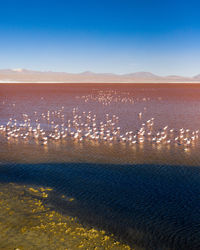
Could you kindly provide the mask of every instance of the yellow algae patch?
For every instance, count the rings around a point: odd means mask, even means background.
[[[29,190],[35,193],[38,193],[39,191],[33,188],[29,188]]]
[[[41,187],[40,190],[42,192],[48,191],[52,191],[54,189],[50,188],[45,188]]]
[[[75,200],[75,198],[71,197],[70,198],[64,195],[62,195],[61,198],[69,202],[71,202]]]
[[[52,250],[57,249],[62,250],[71,249],[69,250],[78,249],[94,249],[98,250],[103,249],[131,249],[130,247],[114,239],[113,235],[107,235],[105,231],[92,228],[88,228],[79,223],[77,218],[64,215],[49,209],[44,202],[48,201],[48,192],[53,190],[42,187],[36,188],[13,184],[0,184],[0,200],[1,204],[0,209],[0,236],[1,234],[0,243],[1,249],[25,249],[33,250],[37,249]],[[69,198],[68,201],[73,201],[73,198]]]
[[[35,194],[33,195],[37,195],[41,197],[46,198],[49,196],[48,193],[49,192],[53,190],[52,188],[42,188],[44,187],[36,188],[31,187],[27,189],[29,190],[27,191],[31,191],[30,192]]]
[[[48,194],[44,192],[43,191],[42,196],[45,198],[49,197],[48,196]]]

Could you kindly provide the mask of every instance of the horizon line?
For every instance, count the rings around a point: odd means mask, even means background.
[[[33,72],[48,73],[62,73],[75,75],[88,74],[94,74],[99,75],[97,74],[104,75],[110,75],[123,76],[132,75],[130,74],[145,73],[151,74],[155,76],[162,77],[160,78],[170,77],[177,76],[175,77],[193,78],[199,75],[200,75],[200,73],[194,74],[196,75],[189,76],[185,76],[177,74],[160,75],[155,73],[153,73],[150,71],[138,71],[126,73],[122,73],[104,72],[96,72],[88,70],[78,72],[74,73],[65,71],[61,71],[45,70],[34,69],[22,68],[0,68],[0,71],[6,71],[6,70],[18,73],[23,73],[27,71]]]

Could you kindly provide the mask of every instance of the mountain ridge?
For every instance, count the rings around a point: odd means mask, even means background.
[[[83,82],[102,83],[110,83],[108,82],[118,83],[122,82],[127,83],[149,83],[158,82],[162,83],[173,82],[200,82],[200,74],[196,75],[192,77],[184,77],[177,75],[160,76],[152,73],[143,71],[126,74],[102,73],[97,73],[90,71],[86,71],[79,73],[56,72],[50,71],[43,71],[31,70],[20,68],[14,69],[0,69],[0,82],[23,82],[21,83],[30,82],[56,82],[60,83],[61,82],[66,83],[75,82],[79,83]]]

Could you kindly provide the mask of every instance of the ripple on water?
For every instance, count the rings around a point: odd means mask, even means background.
[[[200,184],[200,167],[169,166],[149,165],[129,165],[87,164],[69,163],[67,164],[28,164],[2,165],[0,169],[1,181],[17,182],[48,186],[52,187],[59,193],[74,197],[76,202],[73,208],[61,203],[56,203],[56,199],[51,201],[52,206],[62,212],[78,217],[81,222],[100,228],[115,234],[121,239],[131,245],[135,245],[147,249],[198,249],[200,245],[200,231],[198,230],[200,225],[200,202],[199,198]]]

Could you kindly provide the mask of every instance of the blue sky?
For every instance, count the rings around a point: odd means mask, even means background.
[[[36,70],[43,70],[62,71],[75,73],[89,70],[96,72],[109,72],[121,74],[139,71],[149,71],[156,74],[163,75],[179,74],[185,76],[191,76],[200,73],[200,2],[192,0],[188,1],[170,0],[76,0],[7,0],[1,1],[0,10],[0,68],[24,68]]]

